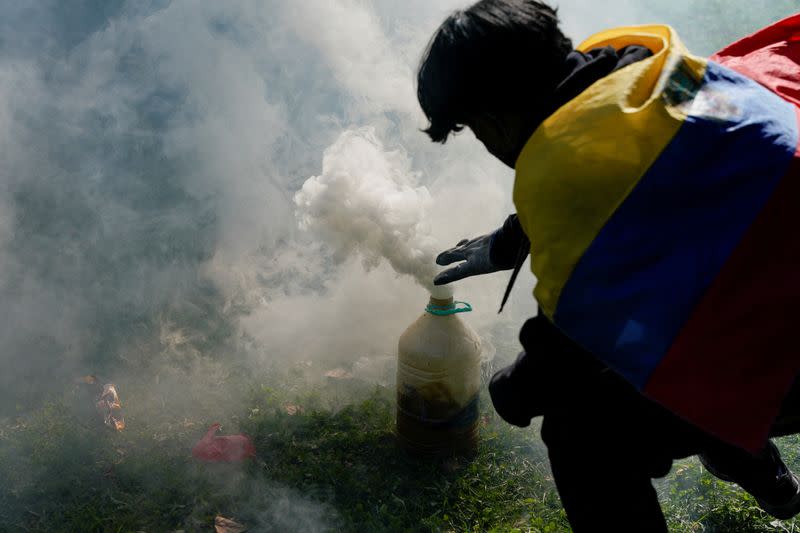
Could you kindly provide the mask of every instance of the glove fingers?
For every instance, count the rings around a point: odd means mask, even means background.
[[[447,284],[469,277],[472,273],[468,263],[461,263],[455,267],[444,271],[438,274],[434,279],[434,285],[442,285]]]
[[[459,247],[455,247],[444,251],[439,254],[436,259],[436,263],[441,266],[445,266],[458,261],[462,261],[466,260],[466,255],[464,249]]]

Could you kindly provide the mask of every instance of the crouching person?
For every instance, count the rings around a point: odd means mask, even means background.
[[[698,454],[712,475],[740,484],[772,516],[787,519],[800,511],[800,485],[768,438],[798,432],[800,351],[792,349],[800,284],[795,273],[800,264],[800,241],[781,237],[800,222],[793,203],[800,193],[800,167],[797,100],[800,93],[800,16],[786,19],[706,59],[690,54],[671,27],[656,25],[613,29],[593,36],[576,48],[560,30],[556,10],[536,0],[483,0],[447,18],[430,41],[418,73],[418,99],[430,123],[426,131],[432,140],[444,143],[450,134],[468,127],[492,155],[515,170],[514,199],[517,212],[500,229],[442,252],[437,262],[453,266],[436,277],[436,284],[513,268],[512,283],[530,251],[540,313],[525,324],[519,336],[524,349],[514,364],[495,374],[489,388],[496,411],[509,423],[525,427],[534,416],[543,416],[542,437],[547,446],[555,481],[570,523],[576,531],[667,531],[651,478],[667,475],[673,459]]]

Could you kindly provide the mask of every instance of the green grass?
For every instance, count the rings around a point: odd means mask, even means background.
[[[688,532],[734,532],[738,533],[763,532],[789,532],[800,531],[800,524],[796,520],[778,521],[762,511],[753,498],[734,484],[724,482],[717,479],[705,471],[696,457],[680,461],[676,461],[670,474],[666,479],[657,481],[656,485],[671,531]],[[797,459],[797,452],[800,448],[800,438],[793,436],[777,440],[787,463],[796,473],[799,469],[800,465]]]
[[[152,414],[152,398],[122,389],[128,427],[122,434],[108,430],[98,422],[95,413],[74,408],[86,398],[70,392],[64,399],[0,423],[0,531],[108,532],[210,531],[216,514],[232,518],[258,531],[318,530],[357,531],[568,531],[537,431],[513,429],[498,419],[483,401],[480,450],[474,459],[422,459],[410,457],[397,448],[393,434],[394,401],[391,389],[347,386],[348,398],[336,382],[314,386],[254,385],[243,408],[222,421],[227,432],[244,431],[254,439],[259,458],[244,465],[207,465],[192,460],[189,449],[214,419],[163,410]],[[800,531],[793,521],[776,522],[759,510],[754,501],[735,486],[716,481],[693,458],[677,463],[670,476],[656,484],[672,531]],[[785,439],[781,444],[791,465],[797,466],[798,439]],[[289,415],[286,405],[300,405],[303,410]],[[591,480],[599,491],[603,480]]]
[[[262,456],[274,479],[330,503],[338,511],[340,528],[353,531],[457,530],[466,531],[509,530],[515,527],[545,531],[562,531],[567,526],[549,480],[543,449],[524,432],[511,430],[488,414],[484,417],[480,450],[474,459],[422,459],[409,456],[397,447],[393,434],[394,405],[388,392],[378,389],[366,399],[348,406],[335,413],[314,407],[301,416],[287,416],[274,401],[261,405],[247,425],[259,450],[266,450]]]

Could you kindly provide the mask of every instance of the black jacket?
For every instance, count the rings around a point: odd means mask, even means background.
[[[540,314],[526,322],[520,333],[520,341],[524,349],[513,364],[496,373],[490,382],[489,389],[495,409],[502,418],[512,424],[523,427],[529,425],[531,418],[551,410],[567,408],[575,396],[572,391],[586,389],[599,378],[612,381],[621,388],[632,387],[563,334],[544,316]],[[598,80],[615,71],[652,55],[651,51],[641,46],[629,46],[617,51],[609,46],[584,53],[576,51],[568,55],[565,64],[565,74],[550,102],[548,116]],[[515,269],[503,299],[504,305],[519,270],[529,252],[530,244],[516,215],[511,214],[492,237],[490,256],[493,263],[504,268]]]

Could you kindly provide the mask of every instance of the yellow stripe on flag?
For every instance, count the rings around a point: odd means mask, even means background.
[[[598,81],[547,119],[534,133],[524,148],[516,164],[514,200],[520,221],[531,242],[532,269],[538,280],[534,293],[542,311],[553,319],[561,291],[579,260],[611,216],[677,133],[686,116],[686,106],[681,105],[681,95],[685,93],[690,100],[705,74],[706,61],[688,54],[673,29],[667,26],[641,26],[615,29],[592,36],[578,48],[583,50],[610,45],[618,49],[631,44],[641,44],[651,49],[655,55],[618,71]]]

